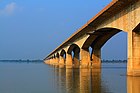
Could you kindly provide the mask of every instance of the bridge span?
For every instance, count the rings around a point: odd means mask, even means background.
[[[140,76],[140,0],[112,0],[112,2],[110,3],[95,16],[90,20],[83,26],[65,41],[47,56],[43,61],[47,64],[59,66],[59,67],[74,68],[101,68],[101,49],[104,44],[112,37],[116,34],[122,31],[127,32],[127,38],[128,42],[127,46],[128,52],[127,57],[128,55],[127,70],[127,74],[133,76]],[[92,54],[90,55],[89,47],[93,48],[92,49]]]

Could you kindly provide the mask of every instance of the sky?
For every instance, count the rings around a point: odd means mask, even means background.
[[[110,2],[113,0],[0,0],[0,59],[43,59],[58,46],[69,37],[89,20],[94,16]],[[103,46],[102,51],[102,59],[126,59],[127,57],[127,50],[126,52],[127,39],[126,41],[127,34],[123,32],[118,34],[110,40]]]

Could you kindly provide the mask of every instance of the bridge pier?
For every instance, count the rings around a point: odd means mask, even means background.
[[[66,56],[66,68],[72,68],[73,67],[72,56],[72,55],[67,53]]]
[[[55,65],[56,63],[56,59],[54,57],[52,60],[52,65]]]
[[[79,68],[80,64],[79,59],[79,54],[75,53],[74,52],[73,64],[73,68]]]
[[[45,65],[46,64],[50,64],[50,60],[44,60]]]
[[[140,30],[135,30],[135,28],[133,32],[129,32],[128,35],[128,58],[127,71],[127,75],[136,76],[140,76]]]
[[[49,60],[49,65],[51,65],[51,58],[47,60]],[[44,59],[44,61],[45,61],[45,60]]]
[[[81,55],[81,63],[80,68],[90,68],[91,64],[90,58],[90,54],[88,49],[81,49],[81,53],[80,51]]]
[[[58,62],[57,64],[58,58],[55,57],[54,59],[53,57],[51,61],[53,66],[57,66]]]
[[[50,61],[50,65],[53,65],[53,59],[51,57]]]
[[[52,58],[51,61],[52,65],[56,64],[55,63],[55,58]]]
[[[55,66],[58,67],[59,63],[59,58],[57,56],[55,59]]]
[[[59,64],[59,68],[64,68],[65,63],[65,59],[61,56],[60,55]]]
[[[96,49],[92,51],[92,68],[100,69],[101,67],[101,49]]]

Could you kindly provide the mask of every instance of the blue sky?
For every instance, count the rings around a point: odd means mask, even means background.
[[[71,35],[89,20],[103,8],[112,0],[87,0],[89,1],[83,0],[0,0],[0,59],[42,59]],[[102,58],[105,59],[125,59],[126,57],[126,33],[120,33],[122,34],[117,34],[116,37],[112,38],[102,49],[103,50],[102,54]],[[110,52],[114,49],[114,53]],[[121,51],[124,50],[123,52]]]

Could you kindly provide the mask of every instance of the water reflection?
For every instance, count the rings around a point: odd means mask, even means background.
[[[72,92],[72,80],[73,82],[72,73],[72,69],[66,69],[66,91],[69,93],[70,93],[71,90]]]
[[[99,69],[80,69],[80,93],[101,93],[101,70]]]
[[[59,84],[58,88],[59,86],[60,93],[65,93],[66,92],[65,88],[66,89],[65,85],[66,86],[65,78],[66,78],[65,74],[66,76],[65,71],[65,69],[57,69],[59,70],[58,74],[59,72],[59,79],[58,80]]]
[[[63,69],[58,68],[54,68],[55,76],[55,84],[57,87],[57,93],[140,93],[140,77],[129,77],[125,76],[126,70],[126,68],[108,67],[100,69],[69,69],[63,68]]]
[[[128,76],[127,79],[127,93],[140,93],[140,77],[132,77]]]
[[[66,92],[65,88],[66,90],[66,75],[65,77],[66,73],[66,70],[65,69],[61,69],[54,67],[54,75],[55,73],[54,77],[54,81],[55,81],[54,85],[55,85],[57,89],[56,88],[57,92],[58,93],[65,93]]]
[[[90,93],[90,74],[91,76],[90,71],[92,70],[88,69],[80,69],[80,93]]]
[[[57,81],[57,84],[59,88],[59,93],[101,93],[101,70],[99,69],[54,69],[58,71],[55,71],[56,76],[57,76],[55,80]]]
[[[38,64],[30,63],[31,64],[24,63],[20,64],[14,63],[0,63],[0,76],[1,74],[0,81],[0,93],[140,93],[140,77],[131,77],[125,76],[126,74],[126,65],[124,64],[102,64],[102,69],[73,69],[57,68],[53,66],[49,66],[41,63],[42,64]]]
[[[67,93],[79,93],[79,69],[66,69],[66,89]]]
[[[101,93],[101,69],[91,69],[91,93]]]

